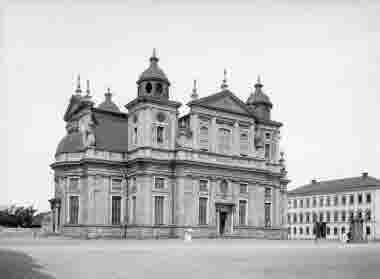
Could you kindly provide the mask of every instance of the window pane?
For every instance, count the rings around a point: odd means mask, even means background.
[[[70,196],[69,204],[70,208],[70,212],[69,217],[70,217],[69,222],[72,224],[78,224],[79,208],[79,197],[77,196]]]
[[[122,181],[121,179],[112,179],[112,182],[111,187],[112,191],[120,192],[122,187],[121,185]]]
[[[159,143],[163,143],[164,141],[164,127],[160,126],[158,126],[157,129],[157,142]]]
[[[269,203],[265,203],[265,226],[267,227],[271,226],[271,204]]]
[[[121,214],[121,197],[119,196],[112,196],[112,224],[114,225],[118,225],[120,224]]]
[[[201,197],[200,199],[199,197],[199,224],[202,225],[206,225],[207,223],[207,198],[205,198]]]
[[[269,159],[270,157],[270,144],[265,144],[264,149],[265,147],[264,153],[265,151],[265,159]]]
[[[248,192],[247,188],[247,184],[240,184],[240,193],[247,193]]]
[[[155,206],[155,210],[154,215],[155,225],[159,225],[163,224],[163,213],[164,197],[160,196],[155,196],[154,201]]]
[[[161,178],[156,177],[155,180],[155,188],[158,189],[163,189],[164,187],[164,180],[165,179]]]
[[[204,150],[208,150],[209,148],[209,140],[208,142],[209,135],[208,128],[206,127],[201,127],[200,130],[200,149]]]
[[[242,200],[240,201],[239,202],[239,224],[242,225],[246,225],[246,210],[247,202]]]
[[[248,134],[247,132],[242,132],[244,133],[240,133],[240,153],[243,154],[248,154],[248,149],[249,145]]]
[[[206,180],[200,180],[199,189],[199,191],[206,192],[208,191],[208,181]]]

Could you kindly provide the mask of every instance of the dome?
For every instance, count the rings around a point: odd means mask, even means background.
[[[73,153],[82,151],[85,147],[82,134],[80,132],[76,131],[77,132],[72,132],[66,135],[60,142],[56,150],[56,156],[63,153]]]
[[[256,84],[255,85],[255,92],[251,93],[251,94],[247,100],[246,104],[249,105],[254,105],[263,104],[272,107],[272,104],[269,98],[262,90],[263,85],[260,83],[260,79],[258,77],[258,80]]]
[[[106,111],[116,112],[119,113],[120,111],[119,107],[112,101],[112,92],[111,94],[109,87],[107,90],[107,93],[105,93],[105,100],[96,108]]]
[[[170,84],[170,83],[166,75],[163,71],[158,65],[159,60],[156,56],[155,50],[154,49],[152,57],[150,59],[150,65],[140,76],[137,82],[137,83],[141,83],[142,81],[153,80],[160,80]]]

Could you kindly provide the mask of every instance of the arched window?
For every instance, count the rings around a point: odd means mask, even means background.
[[[161,83],[157,83],[156,86],[156,93],[157,95],[161,95],[163,90],[163,87]]]
[[[300,223],[303,223],[303,213],[299,213],[299,219]]]
[[[146,85],[145,89],[148,94],[150,94],[152,90],[152,88],[153,88],[151,83],[149,81]]]
[[[366,221],[371,221],[371,210],[367,209],[369,210],[366,210],[366,216],[365,217]]]

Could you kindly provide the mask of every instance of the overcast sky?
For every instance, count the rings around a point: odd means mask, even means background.
[[[64,112],[74,91],[76,74],[80,73],[83,79],[90,79],[93,96],[97,103],[103,100],[105,89],[110,86],[118,105],[123,106],[137,96],[136,81],[140,73],[147,67],[153,47],[157,48],[160,64],[172,83],[170,97],[181,102],[189,101],[193,78],[198,80],[200,97],[217,92],[223,78],[223,69],[227,68],[229,88],[242,100],[246,100],[258,74],[262,77],[265,91],[273,101],[272,119],[285,123],[282,129],[282,148],[286,153],[291,188],[308,183],[312,178],[326,179],[357,176],[366,171],[371,175],[379,178],[380,132],[378,124],[380,105],[380,5],[373,1],[233,1],[229,5],[219,1],[194,1],[130,1],[126,4],[121,1],[74,1],[32,1],[13,1],[2,10],[1,35],[3,65],[1,83],[2,108],[0,112],[1,133],[0,142],[2,158],[0,204],[25,203],[33,204],[40,210],[48,209],[48,199],[53,196],[53,173],[49,166],[53,162],[56,146],[65,133]]]

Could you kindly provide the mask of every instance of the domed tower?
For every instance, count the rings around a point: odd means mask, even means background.
[[[273,106],[269,98],[262,90],[263,85],[262,84],[260,80],[260,77],[258,77],[257,82],[254,86],[255,87],[255,91],[251,93],[246,103],[248,106],[254,113],[259,119],[269,120],[272,118],[271,117],[270,113]]]
[[[107,111],[113,112],[120,113],[120,109],[119,108],[112,100],[112,93],[110,92],[110,88],[108,88],[106,93],[105,94],[105,99],[97,108],[102,110]]]
[[[138,96],[145,96],[157,98],[167,100],[169,99],[169,89],[170,83],[167,77],[163,71],[158,65],[159,60],[156,55],[156,51],[157,50],[153,49],[152,57],[150,57],[150,64],[148,68],[141,74],[137,82],[138,86]]]

